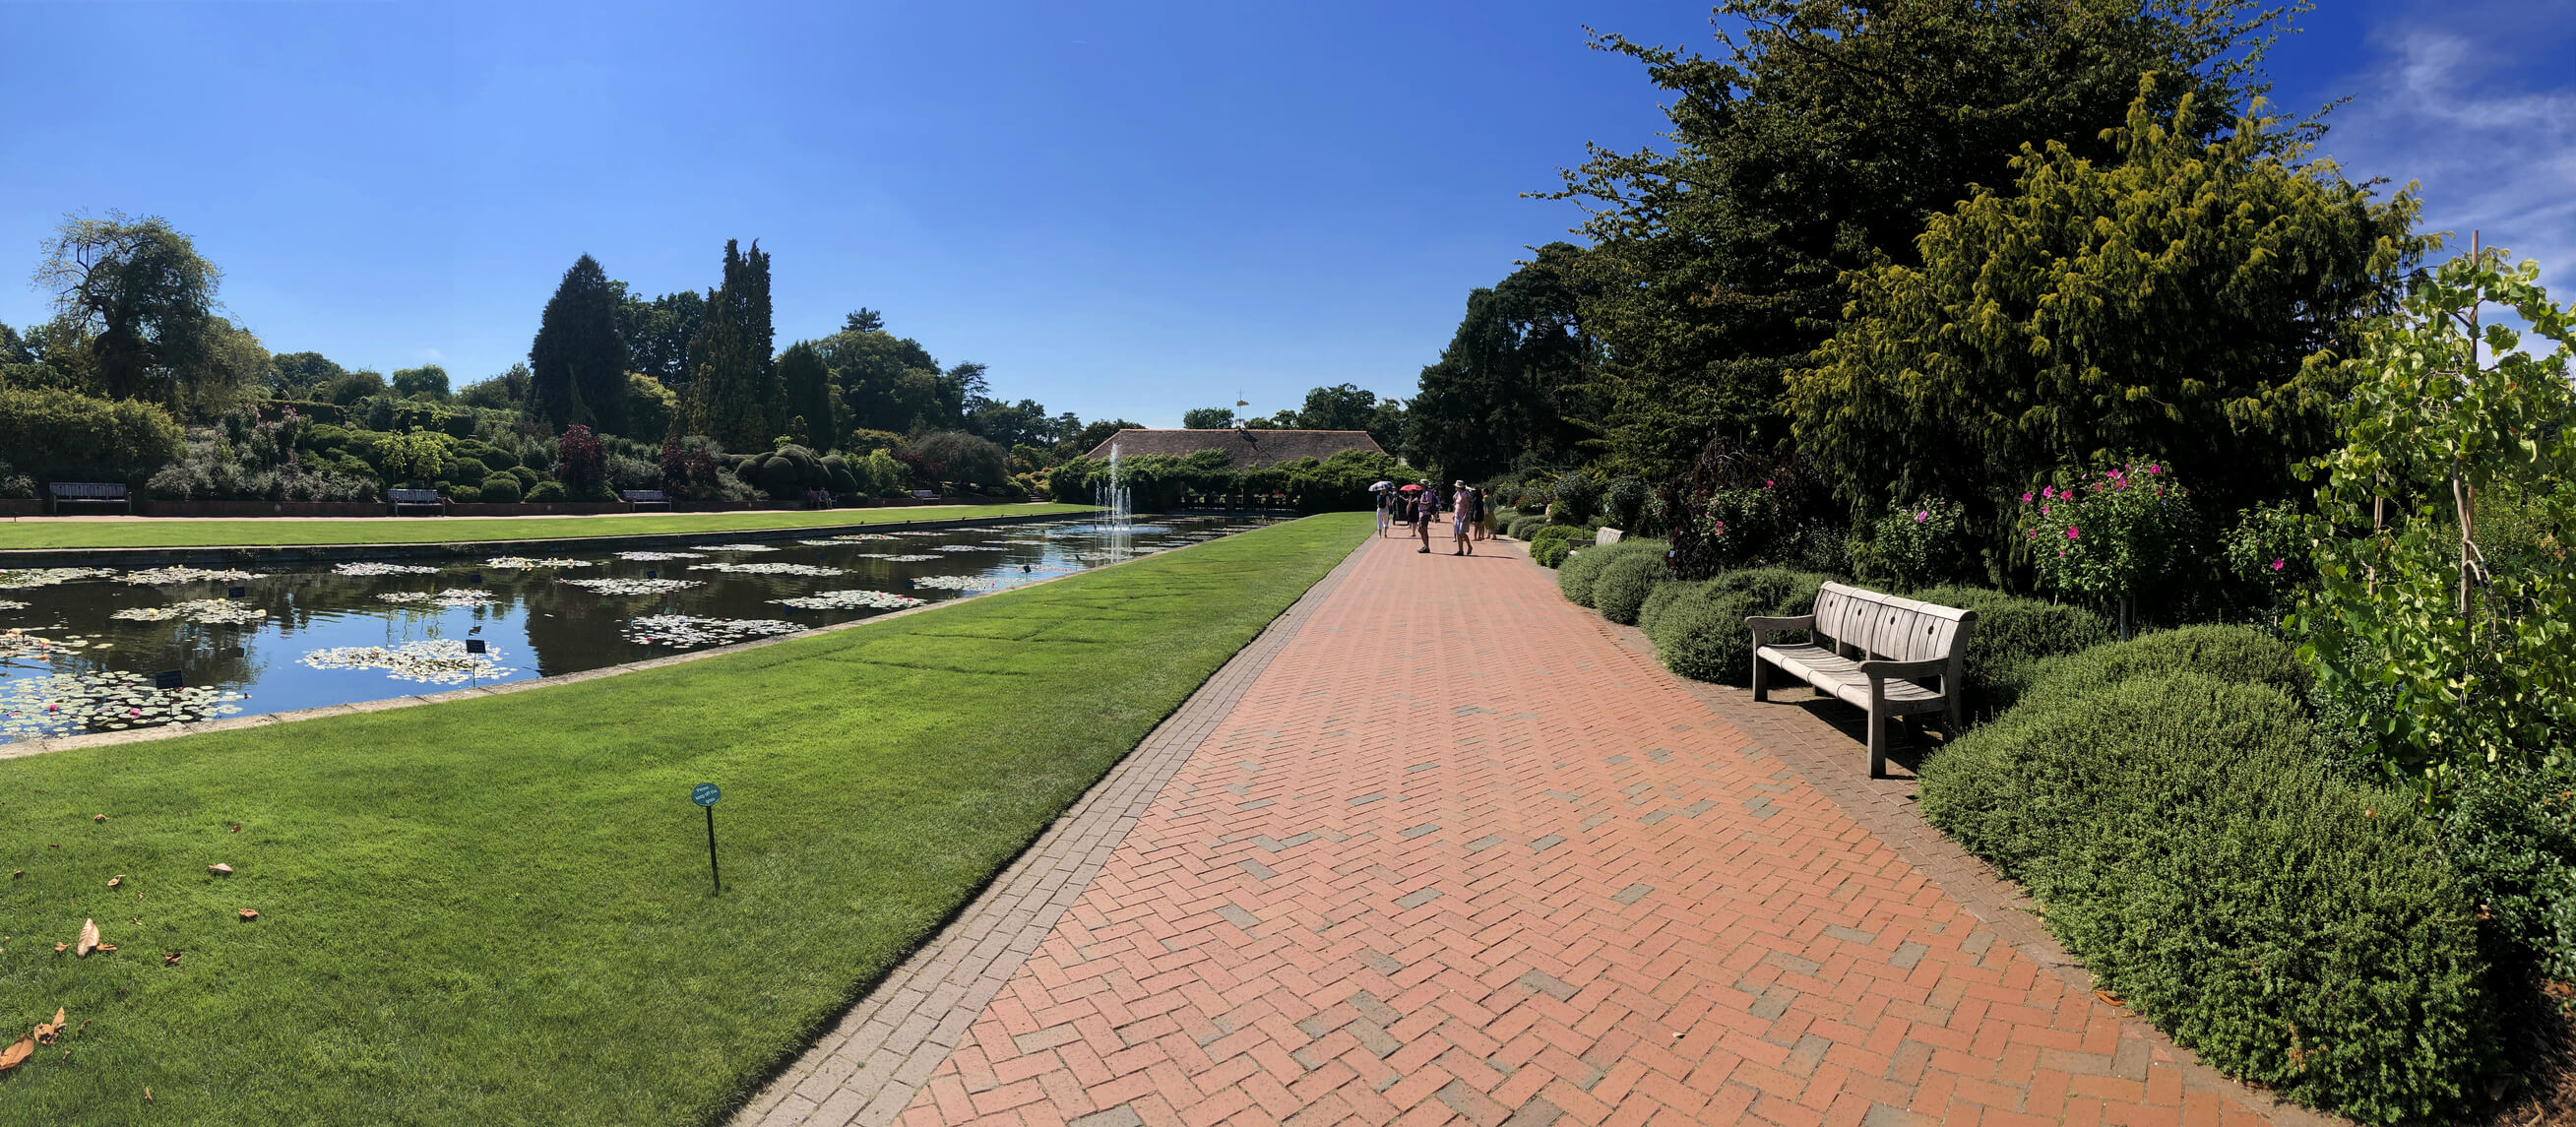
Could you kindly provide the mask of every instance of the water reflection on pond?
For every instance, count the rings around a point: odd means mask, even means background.
[[[1260,520],[1184,515],[1114,534],[1084,523],[1018,524],[922,531],[874,531],[537,558],[511,556],[153,569],[55,568],[0,572],[0,742],[373,700],[419,692],[573,672],[812,628],[1040,580],[1256,527]],[[183,688],[155,687],[155,673],[181,670]]]

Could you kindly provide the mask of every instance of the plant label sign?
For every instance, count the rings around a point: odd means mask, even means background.
[[[693,787],[690,796],[693,802],[704,809],[706,816],[711,879],[717,893],[721,894],[721,879],[717,861],[716,841],[713,817],[713,807],[720,799],[720,789],[713,783],[700,783]]]
[[[246,587],[238,586],[233,586],[228,588],[227,598],[238,599],[245,597],[246,593]]]
[[[168,670],[154,673],[154,687],[159,690],[174,690],[184,687],[184,674],[182,670]]]
[[[487,652],[487,644],[484,639],[470,638],[465,641],[465,652],[470,655],[483,654]]]
[[[711,783],[700,783],[693,787],[690,796],[694,803],[703,807],[711,807],[719,801],[721,793],[718,787]]]

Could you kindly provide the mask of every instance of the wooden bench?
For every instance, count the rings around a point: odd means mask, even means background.
[[[433,514],[444,513],[440,495],[433,489],[392,489],[387,492],[394,516],[402,515],[405,509],[428,508]]]
[[[131,512],[130,496],[126,484],[117,483],[49,482],[48,489],[56,513],[60,514],[65,504],[95,504],[120,506]]]
[[[1829,582],[1821,588],[1812,614],[1793,617],[1747,617],[1754,649],[1752,684],[1755,701],[1766,700],[1771,665],[1842,701],[1867,710],[1870,776],[1884,777],[1890,717],[1942,713],[1946,716],[1947,730],[1955,734],[1961,727],[1960,695],[1964,688],[1964,650],[1975,628],[1975,612],[1917,601]],[[1807,644],[1772,645],[1770,634],[1809,631],[1815,639]],[[1927,678],[1938,683],[1936,688],[1919,683]]]
[[[917,489],[910,492],[914,500],[938,500],[940,495],[936,490]]]
[[[660,490],[625,490],[620,493],[621,498],[632,508],[640,508],[656,507],[667,509],[671,507],[667,494]]]

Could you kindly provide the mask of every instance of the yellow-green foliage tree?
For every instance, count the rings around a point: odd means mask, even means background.
[[[2340,366],[2365,318],[2383,312],[2426,242],[2409,231],[2417,206],[2408,193],[2382,203],[2327,162],[2302,163],[2302,146],[2274,120],[2240,118],[2232,133],[2203,141],[2188,97],[2165,119],[2152,112],[2152,79],[2113,138],[2119,156],[2096,163],[2057,143],[2022,149],[2009,190],[1980,189],[1951,213],[1935,216],[1918,242],[1921,266],[1885,264],[1855,274],[1845,321],[1811,368],[1791,376],[1789,402],[1798,441],[1838,496],[1865,512],[1895,497],[1953,496],[1993,517],[2002,501],[2039,486],[2056,469],[2132,454],[2168,461],[2204,484],[2202,500],[2224,511],[2288,492],[2290,465],[2321,452],[2333,438],[2329,410],[2348,382]]]

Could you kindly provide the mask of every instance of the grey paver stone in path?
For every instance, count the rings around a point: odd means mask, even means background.
[[[1068,1121],[1068,1127],[1144,1127],[1144,1120],[1125,1103],[1111,1108]]]
[[[1424,823],[1399,832],[1400,836],[1407,839],[1412,839],[1436,830],[1440,827],[1433,823]]]
[[[1239,868],[1258,879],[1266,881],[1278,875],[1276,871],[1258,861],[1248,859],[1239,863]]]
[[[1873,945],[1876,937],[1873,933],[1839,925],[1828,925],[1823,929],[1825,934],[1849,943],[1865,946]]]
[[[1561,835],[1551,834],[1531,842],[1531,849],[1535,852],[1543,852],[1563,843],[1566,839]]]
[[[1478,853],[1502,843],[1504,839],[1500,836],[1490,834],[1469,843],[1465,847],[1469,853]]]
[[[1437,888],[1424,888],[1396,899],[1395,903],[1405,909],[1415,908],[1438,898],[1441,894]]]
[[[1505,1120],[1501,1127],[1549,1127],[1563,1116],[1562,1110],[1543,1098],[1534,1097],[1519,1108],[1510,1118]]]
[[[1531,969],[1515,980],[1521,985],[1535,992],[1544,993],[1561,1002],[1569,1000],[1579,992],[1575,987],[1542,971]]]
[[[1615,894],[1613,898],[1624,904],[1633,904],[1644,896],[1653,891],[1651,886],[1641,883],[1635,883]]]

